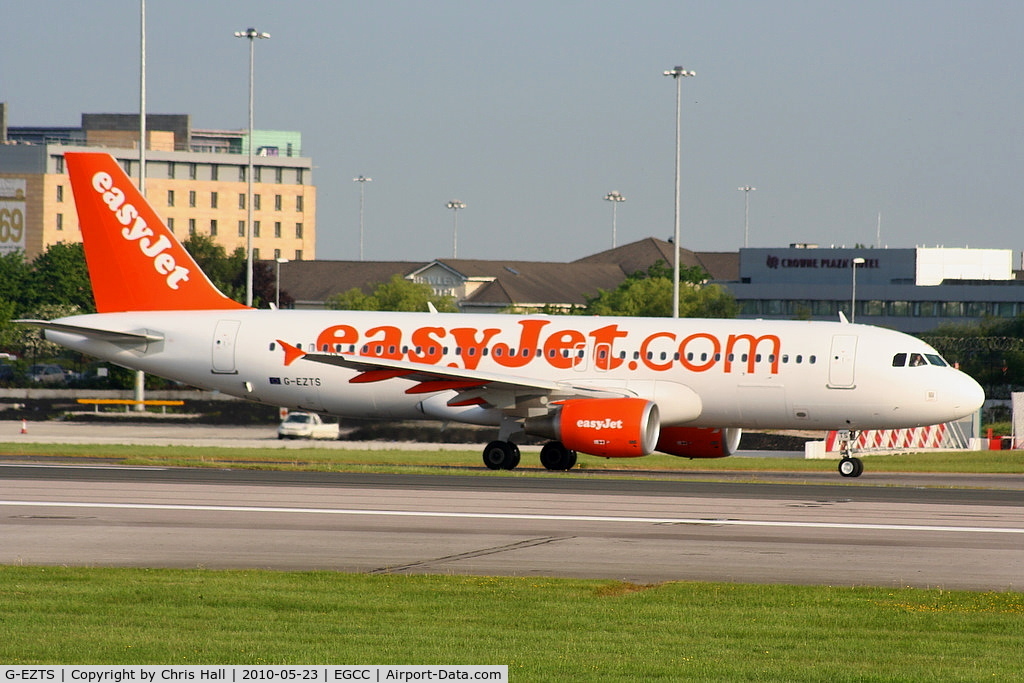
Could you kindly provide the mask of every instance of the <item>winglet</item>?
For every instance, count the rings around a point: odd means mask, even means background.
[[[210,281],[137,189],[112,156],[106,153],[66,152],[65,158],[78,216],[97,309],[100,313],[148,310],[216,310],[248,308],[222,294]]]

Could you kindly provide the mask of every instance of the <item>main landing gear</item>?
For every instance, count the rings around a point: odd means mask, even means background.
[[[572,468],[577,462],[577,455],[576,451],[569,449],[559,441],[550,441],[543,446],[540,455],[540,459],[542,464],[546,469],[554,471],[566,471]]]
[[[483,452],[483,462],[489,469],[496,470],[504,469],[509,470],[513,469],[520,463],[520,451],[517,445],[510,441],[506,441],[497,440],[489,443],[485,448]]]
[[[518,466],[520,459],[520,451],[517,445],[510,441],[497,440],[489,443],[483,451],[483,462],[490,470],[511,470]],[[544,445],[541,451],[540,458],[541,462],[546,469],[554,471],[565,471],[571,469],[577,462],[577,452],[567,448],[559,441],[551,441]]]

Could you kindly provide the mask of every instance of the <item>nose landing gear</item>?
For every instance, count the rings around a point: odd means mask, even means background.
[[[852,457],[848,455],[844,455],[840,461],[838,467],[839,474],[844,477],[859,477],[862,473],[864,468],[860,458]]]
[[[850,445],[856,438],[857,434],[853,430],[839,433],[839,438],[841,459],[838,465],[838,471],[841,476],[846,477],[858,477],[863,473],[864,467],[860,459],[850,455]]]

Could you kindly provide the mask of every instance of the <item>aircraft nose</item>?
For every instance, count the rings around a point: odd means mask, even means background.
[[[967,374],[960,372],[960,380],[956,389],[956,396],[954,407],[963,417],[969,415],[980,409],[985,399],[984,391],[980,384]]]

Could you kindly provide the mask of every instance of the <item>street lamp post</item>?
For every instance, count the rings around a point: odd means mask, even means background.
[[[246,260],[246,304],[251,307],[253,302],[253,143],[254,75],[254,47],[255,39],[267,39],[271,37],[269,33],[261,32],[251,27],[243,31],[235,32],[234,36],[240,38],[247,38],[249,42],[249,82],[248,133],[247,201]]]
[[[673,268],[673,318],[679,318],[679,290],[680,266],[679,262],[680,224],[680,166],[681,144],[681,78],[696,76],[694,71],[686,70],[680,66],[676,66],[671,70],[665,70],[663,74],[674,78],[676,82],[677,95],[676,100],[676,137],[675,160],[675,199],[673,247],[674,251]]]
[[[280,270],[281,264],[288,263],[289,259],[280,258],[275,259],[276,263],[275,292],[275,306],[278,310],[280,307]]]
[[[851,307],[850,323],[855,322],[856,288],[858,266],[865,264],[865,259],[861,257],[858,257],[851,260],[852,276]]]
[[[451,200],[446,205],[447,208],[453,210],[454,221],[453,222],[453,259],[457,258],[457,254],[458,214],[459,210],[466,208],[466,204],[458,200]]]
[[[625,201],[627,199],[618,191],[612,191],[604,196],[604,199],[611,202],[613,211],[612,232],[612,246],[614,249],[617,245],[616,222],[616,210],[618,204]]]
[[[744,248],[749,247],[749,193],[752,191],[756,191],[757,188],[748,185],[748,186],[739,187],[738,190],[745,192],[745,209],[744,232],[744,239],[743,244]]]
[[[353,179],[353,182],[358,182],[360,187],[359,224],[360,228],[359,251],[359,255],[360,261],[364,260],[364,188],[366,182],[371,182],[372,178],[361,175]]]

